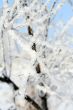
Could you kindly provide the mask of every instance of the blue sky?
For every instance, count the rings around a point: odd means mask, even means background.
[[[61,19],[65,21],[66,22],[72,15],[73,17],[73,12],[70,5],[67,3],[66,3],[61,10],[57,15],[55,19],[56,20],[60,20]],[[9,0],[9,5],[11,6],[13,4],[14,0]],[[3,2],[2,4],[2,0],[0,0],[0,7],[1,9]],[[51,0],[52,3],[54,0]],[[59,0],[59,1],[60,1],[61,0]]]
[[[13,4],[14,0],[8,0],[10,6]],[[1,8],[3,4],[3,0],[0,0],[0,8]]]
[[[62,20],[66,23],[71,17],[72,15],[73,17],[73,12],[71,6],[67,3],[65,3],[65,4],[59,12],[54,19],[56,21]],[[11,6],[13,4],[14,0],[9,0],[9,6]],[[0,0],[0,7],[1,9],[3,2],[2,4],[2,0]],[[55,1],[53,0],[51,0],[51,3]],[[58,0],[60,1],[62,0]],[[23,28],[23,30],[24,30],[24,29]]]
[[[70,18],[71,17],[73,16],[73,11],[71,7],[68,3],[65,3],[65,4],[57,15],[55,19],[58,20],[62,19],[63,20],[65,21],[63,22],[67,22]]]
[[[0,0],[0,9],[2,6],[2,0]]]

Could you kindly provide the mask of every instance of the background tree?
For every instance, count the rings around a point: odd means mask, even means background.
[[[14,0],[14,3],[12,7],[9,6],[9,1],[7,0],[3,0],[3,7],[1,12],[0,21],[0,49],[1,56],[0,63],[0,85],[1,89],[0,96],[1,94],[0,104],[0,108],[3,110],[59,110],[63,110],[67,109],[68,110],[72,110],[73,108],[73,101],[72,97],[73,93],[73,83],[72,85],[73,77],[73,52],[71,47],[70,49],[73,34],[69,31],[73,25],[73,17],[69,20],[67,24],[66,24],[62,21],[54,23],[54,19],[57,13],[58,13],[65,3],[69,3],[72,8],[72,1],[70,0],[60,0],[62,1],[55,0],[52,2],[49,0]],[[49,41],[49,29],[55,28],[55,34],[53,34],[54,38],[52,41]],[[22,32],[23,27],[25,32],[25,33],[20,32],[20,28]]]

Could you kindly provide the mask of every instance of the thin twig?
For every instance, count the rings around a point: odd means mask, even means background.
[[[5,52],[3,39],[3,31],[2,29],[1,37],[3,50],[3,55],[4,67],[4,72],[6,73],[3,73],[7,75],[6,65]]]

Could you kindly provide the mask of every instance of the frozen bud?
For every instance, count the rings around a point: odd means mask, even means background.
[[[46,94],[46,88],[45,87],[41,85],[37,85],[36,88],[38,91],[38,93],[40,97],[44,97]]]

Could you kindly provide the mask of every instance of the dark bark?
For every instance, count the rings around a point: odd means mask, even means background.
[[[33,36],[33,31],[31,27],[29,25],[28,27],[28,34]]]
[[[25,99],[31,104],[38,110],[43,110],[34,100],[27,95],[26,95]]]
[[[41,73],[40,64],[37,64],[36,68],[36,72],[39,73]]]
[[[5,82],[9,84],[12,84],[14,88],[14,90],[18,90],[19,88],[11,79],[4,75],[4,77],[0,77],[0,81],[3,82]]]
[[[32,47],[33,48],[31,49],[36,51],[36,45],[37,44],[33,43]]]
[[[42,101],[42,106],[43,110],[48,110],[47,103],[47,95],[43,96],[45,97],[41,97]]]

